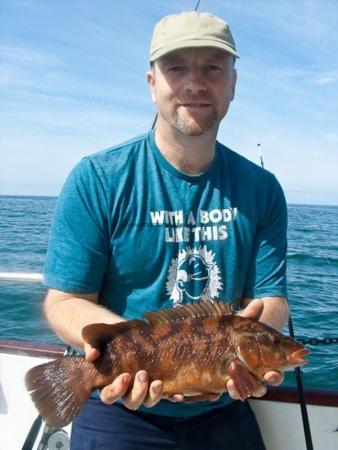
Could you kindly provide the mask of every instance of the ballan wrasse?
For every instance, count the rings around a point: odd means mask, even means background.
[[[182,394],[187,397],[209,393],[226,393],[228,380],[232,378],[243,400],[248,397],[255,391],[266,372],[271,370],[284,371],[306,363],[305,357],[309,352],[302,345],[272,328],[256,320],[236,315],[231,307],[224,302],[207,302],[187,304],[173,308],[144,314],[145,320],[130,320],[112,325],[104,324],[94,324],[84,327],[82,332],[84,341],[101,350],[101,355],[95,362],[89,362],[82,356],[67,356],[32,368],[26,375],[26,386],[41,416],[49,425],[59,427],[67,425],[79,411],[92,391],[108,385],[122,372],[128,372],[135,375],[137,371],[143,369],[148,372],[150,381],[159,379],[163,381],[163,397],[167,398],[174,394]]]

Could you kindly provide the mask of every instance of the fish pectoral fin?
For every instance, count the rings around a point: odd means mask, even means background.
[[[228,366],[227,372],[230,377],[233,381],[234,385],[237,390],[241,400],[243,400],[251,396],[258,388],[261,384],[254,375],[252,375],[241,361],[236,357],[234,357]]]

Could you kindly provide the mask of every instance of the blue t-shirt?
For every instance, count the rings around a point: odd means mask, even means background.
[[[140,317],[144,312],[205,299],[221,300],[239,305],[241,299],[271,296],[286,296],[286,236],[287,216],[285,199],[281,188],[273,175],[217,142],[214,161],[206,172],[197,176],[189,176],[178,171],[166,161],[157,147],[152,131],[130,141],[82,159],[69,175],[58,200],[53,222],[44,271],[44,283],[48,286],[65,292],[84,293],[99,293],[100,303],[128,319]],[[188,416],[202,413],[231,401],[226,394],[218,401],[193,404],[174,404],[164,400],[147,412],[175,416]]]

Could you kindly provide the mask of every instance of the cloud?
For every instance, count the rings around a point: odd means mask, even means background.
[[[325,53],[331,51],[333,43],[338,39],[337,24],[337,5],[335,1],[327,0],[315,0],[293,1],[283,0],[272,2],[262,0],[253,2],[256,7],[248,7],[248,0],[239,0],[235,2],[230,0],[226,5],[226,10],[235,11],[236,15],[250,19],[251,24],[256,24],[271,39],[277,37],[280,42],[287,42],[297,48],[310,45],[315,52],[322,51]],[[251,28],[250,31],[253,35],[255,30]],[[331,45],[327,48],[324,47],[326,43]]]
[[[333,84],[338,82],[338,69],[337,71],[333,71],[325,73],[322,73],[319,77],[314,80],[314,84],[321,85],[326,85]]]
[[[70,169],[81,156],[117,143],[150,128],[155,113],[143,75],[147,67],[147,53],[153,24],[164,15],[192,7],[191,2],[147,0],[147,9],[141,1],[121,2],[104,1],[48,2],[20,2],[21,8],[17,9],[18,2],[7,2],[8,13],[2,41],[1,95],[3,170],[8,192],[23,193],[33,193],[28,186],[37,182],[34,193],[56,193]],[[326,0],[293,2],[281,0],[277,2],[232,0],[216,1],[210,0],[200,7],[229,20],[242,57],[238,62],[238,90],[235,101],[220,131],[220,141],[259,164],[257,142],[261,142],[264,160],[268,169],[273,171],[288,189],[324,188],[337,190],[337,128],[336,124],[338,65],[337,55],[338,39],[336,2]]]
[[[61,66],[62,62],[59,58],[54,55],[23,47],[5,45],[1,47],[1,56],[2,60],[6,60],[17,63],[30,64],[36,64],[44,66]]]
[[[338,143],[338,134],[331,132],[333,133],[328,133],[324,134],[323,138],[328,141],[334,143]]]
[[[0,82],[2,90],[1,102],[11,109],[16,105],[20,111],[26,104],[31,105],[50,102],[50,106],[56,102],[71,103],[86,108],[93,104],[106,104],[115,109],[129,109],[131,104],[137,109],[145,108],[150,104],[148,88],[141,71],[137,72],[127,71],[120,83],[109,77],[109,67],[106,75],[85,74],[81,71],[76,71],[56,57],[38,52],[27,52],[22,48],[11,54],[16,56],[6,60],[0,65]],[[121,75],[115,72],[116,77],[122,76],[122,70]]]

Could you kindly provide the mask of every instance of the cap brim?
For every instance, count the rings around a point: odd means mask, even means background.
[[[153,62],[168,53],[172,52],[176,50],[187,48],[196,48],[207,47],[219,49],[224,51],[229,54],[239,58],[239,56],[233,47],[222,42],[218,42],[213,40],[199,40],[193,39],[195,40],[187,40],[180,43],[176,43],[172,45],[168,45],[160,49],[158,49],[154,52],[150,54],[150,62]]]

